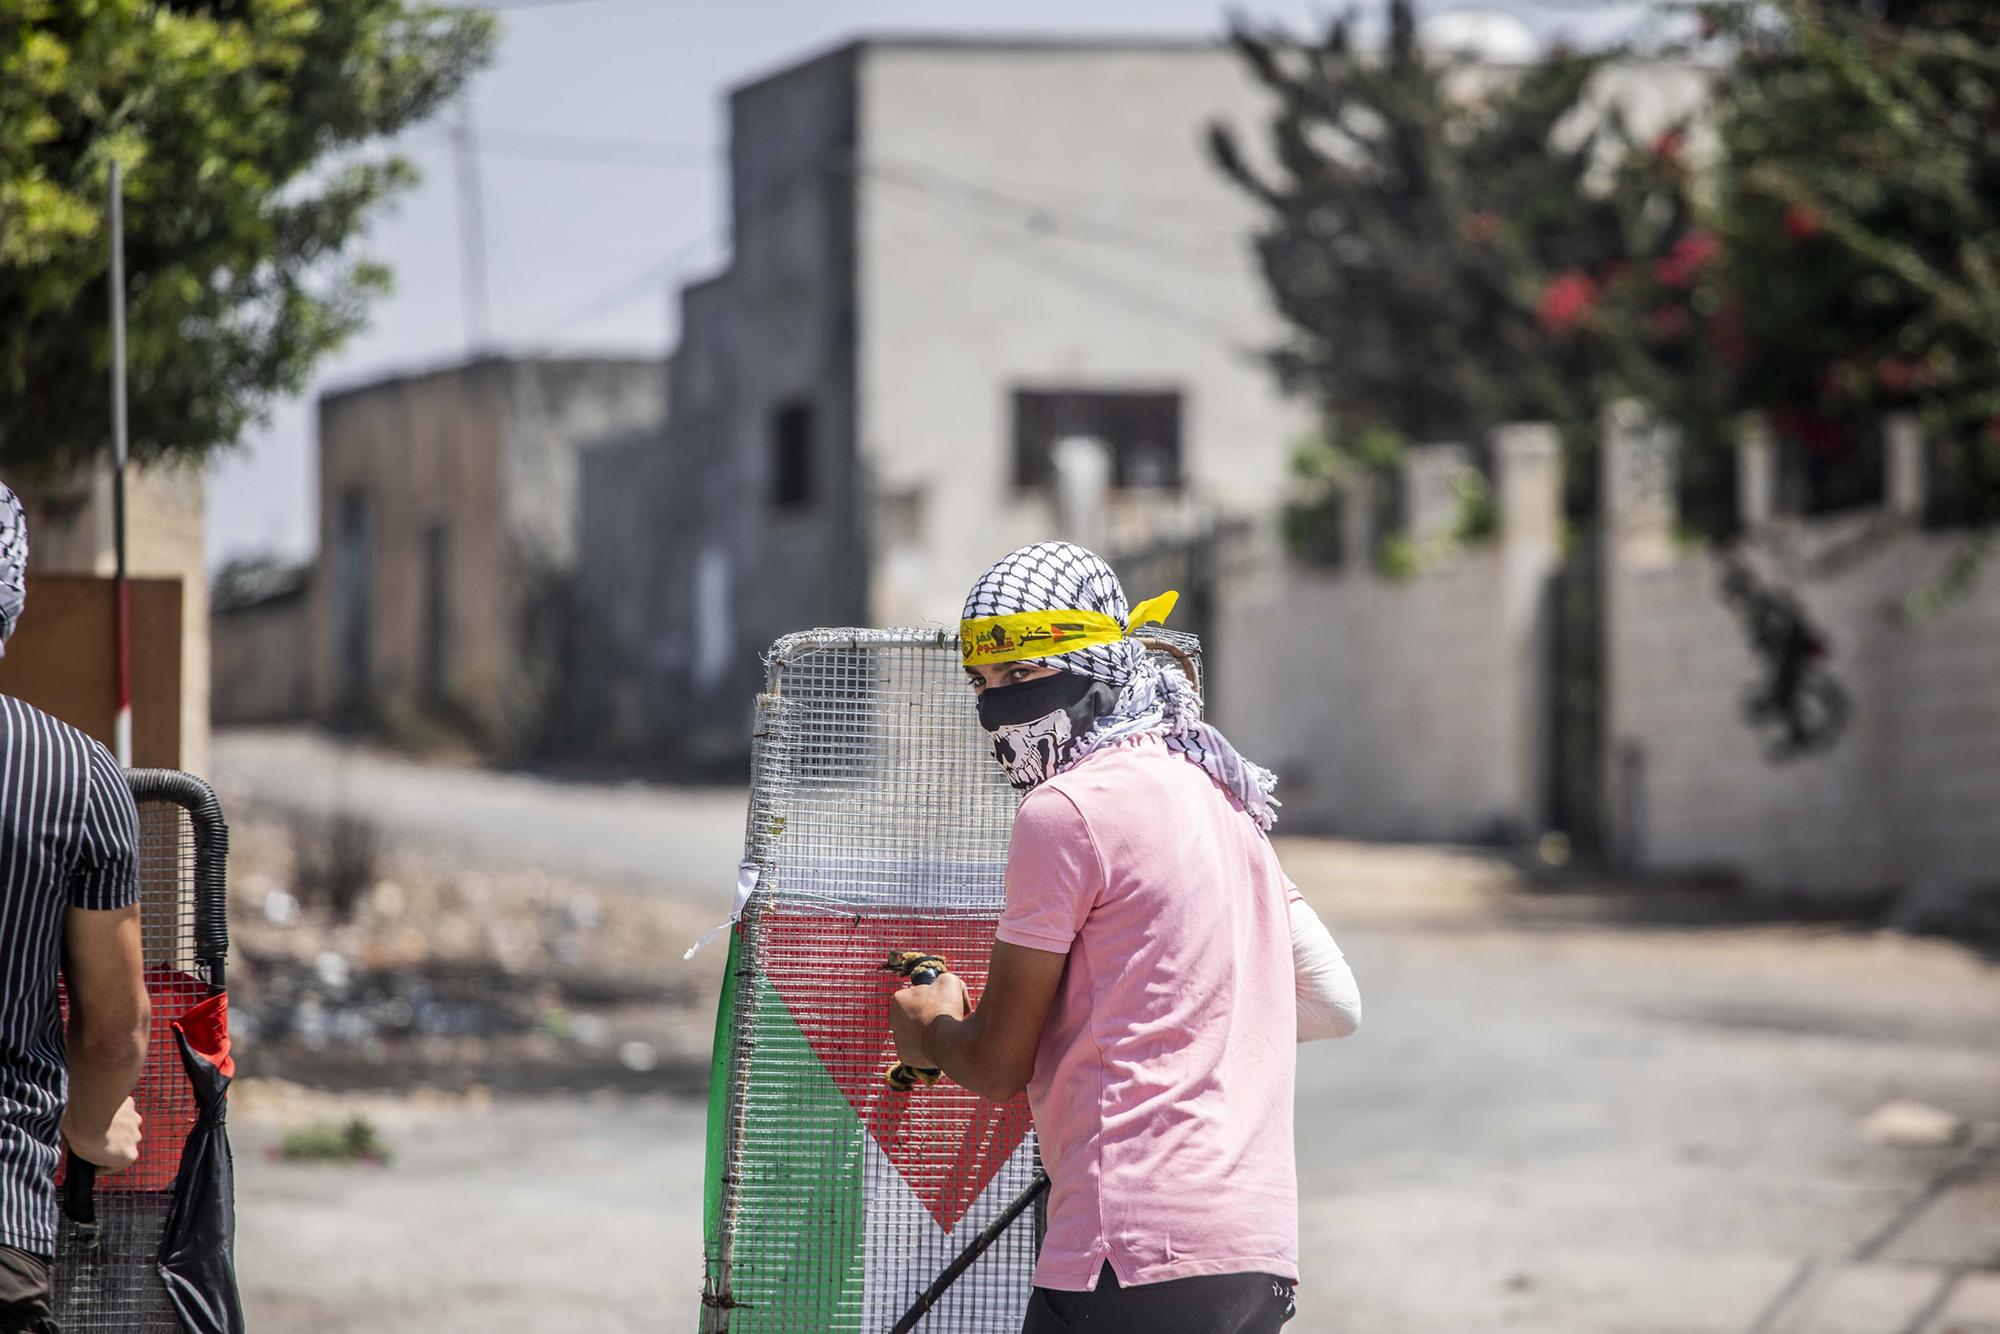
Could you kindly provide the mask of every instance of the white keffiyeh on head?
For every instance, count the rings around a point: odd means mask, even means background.
[[[1242,756],[1219,731],[1203,720],[1203,701],[1191,681],[1179,669],[1165,668],[1135,639],[1127,638],[1042,657],[1011,659],[1071,672],[1121,689],[1117,705],[1081,738],[1064,767],[1068,768],[1101,749],[1157,735],[1174,751],[1204,769],[1221,787],[1235,796],[1258,827],[1268,832],[1276,818],[1275,775]],[[1130,608],[1124,591],[1110,566],[1091,551],[1067,542],[1043,542],[1014,551],[990,567],[972,587],[961,616],[966,620],[1031,612],[1079,610],[1105,614],[1129,629]]]
[[[28,557],[28,546],[25,517],[22,505],[11,489],[0,483],[0,655],[4,655],[4,645],[18,623],[25,601],[25,576]]]

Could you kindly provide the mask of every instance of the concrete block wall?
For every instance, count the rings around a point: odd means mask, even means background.
[[[1346,518],[1350,556],[1338,573],[1305,569],[1268,549],[1221,591],[1214,632],[1205,648],[1214,666],[1211,714],[1245,753],[1279,772],[1284,829],[1373,838],[1475,840],[1519,837],[1537,828],[1543,805],[1547,683],[1543,595],[1559,551],[1561,464],[1554,434],[1545,427],[1520,426],[1496,432],[1494,450],[1501,533],[1496,543],[1457,550],[1410,580],[1385,581],[1363,556],[1368,503],[1351,496]],[[1427,504],[1439,472],[1465,453],[1450,444],[1415,452],[1406,464],[1405,509]],[[1426,513],[1405,513],[1404,526],[1422,526]]]
[[[129,465],[127,476],[127,572],[135,578],[172,578],[181,581],[182,655],[181,751],[178,763],[190,772],[205,773],[208,767],[210,720],[210,640],[207,572],[205,566],[205,488],[201,468],[184,464]],[[31,553],[29,607],[34,607],[32,580],[36,574],[111,576],[115,568],[112,471],[106,465],[53,482],[15,482],[28,513]]]
[[[1613,851],[1632,866],[1666,872],[1698,866],[1732,868],[1754,886],[1833,899],[1891,889],[1934,877],[1992,879],[2000,865],[2000,581],[1990,573],[1966,596],[1920,626],[1903,626],[1890,612],[1897,600],[1941,569],[1964,535],[1902,526],[1872,555],[1829,577],[1799,581],[1796,591],[1829,645],[1828,665],[1851,697],[1851,720],[1836,747],[1805,758],[1775,764],[1741,718],[1740,699],[1760,672],[1737,621],[1719,597],[1717,558],[1669,540],[1672,509],[1658,498],[1672,465],[1672,440],[1630,405],[1614,411],[1606,435],[1608,814]],[[1772,447],[1763,432],[1746,432],[1739,475],[1744,515],[1759,549],[1809,555],[1869,527],[1921,511],[1921,473],[1909,459],[1921,446],[1908,422],[1890,423],[1884,508],[1809,520],[1770,512]]]

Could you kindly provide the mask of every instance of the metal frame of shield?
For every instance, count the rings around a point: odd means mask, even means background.
[[[153,1022],[146,1063],[133,1097],[144,1119],[144,1141],[136,1165],[99,1181],[90,1166],[72,1158],[65,1164],[56,1263],[56,1318],[65,1333],[114,1330],[126,1334],[206,1334],[243,1327],[229,1252],[233,1242],[233,1199],[222,1117],[229,1072],[225,1013],[227,827],[212,789],[198,777],[171,770],[131,770],[126,776],[139,811],[138,868],[142,945]]]
[[[1039,1243],[1041,1208],[1026,1209],[921,1308],[928,1291],[1033,1183],[1040,1164],[1025,1095],[996,1106],[948,1082],[899,1093],[883,1080],[895,1058],[887,1027],[888,995],[901,980],[881,966],[895,950],[941,954],[978,999],[1004,894],[1002,873],[1018,795],[1007,783],[977,722],[952,632],[836,629],[786,635],[767,654],[767,690],[757,700],[744,868],[751,887],[734,933],[717,1020],[709,1108],[703,1331],[882,1332],[923,1308],[917,1330],[1012,1334],[1021,1327]],[[1144,641],[1199,681],[1199,644],[1193,637],[1165,631]]]

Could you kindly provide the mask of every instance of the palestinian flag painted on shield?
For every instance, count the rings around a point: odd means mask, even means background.
[[[710,1288],[704,1330],[887,1331],[974,1235],[1028,1185],[1037,1163],[1026,1097],[995,1105],[950,1083],[897,1094],[881,1078],[895,1059],[887,1028],[888,998],[901,981],[879,967],[895,949],[918,948],[945,956],[975,995],[982,989],[994,923],[993,916],[930,917],[770,905],[752,911],[732,938],[728,976],[719,1014],[709,1120],[707,1247]],[[1016,1221],[950,1290],[917,1329],[970,1334],[1019,1330],[1029,1293],[1039,1228],[1032,1212]]]

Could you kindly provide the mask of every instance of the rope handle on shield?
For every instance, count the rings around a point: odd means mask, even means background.
[[[949,964],[941,957],[918,950],[903,950],[892,952],[879,971],[895,972],[915,985],[927,985],[949,970]],[[884,1071],[884,1082],[894,1091],[907,1093],[919,1086],[928,1087],[936,1084],[942,1076],[942,1071],[935,1068],[915,1067],[898,1061]]]

